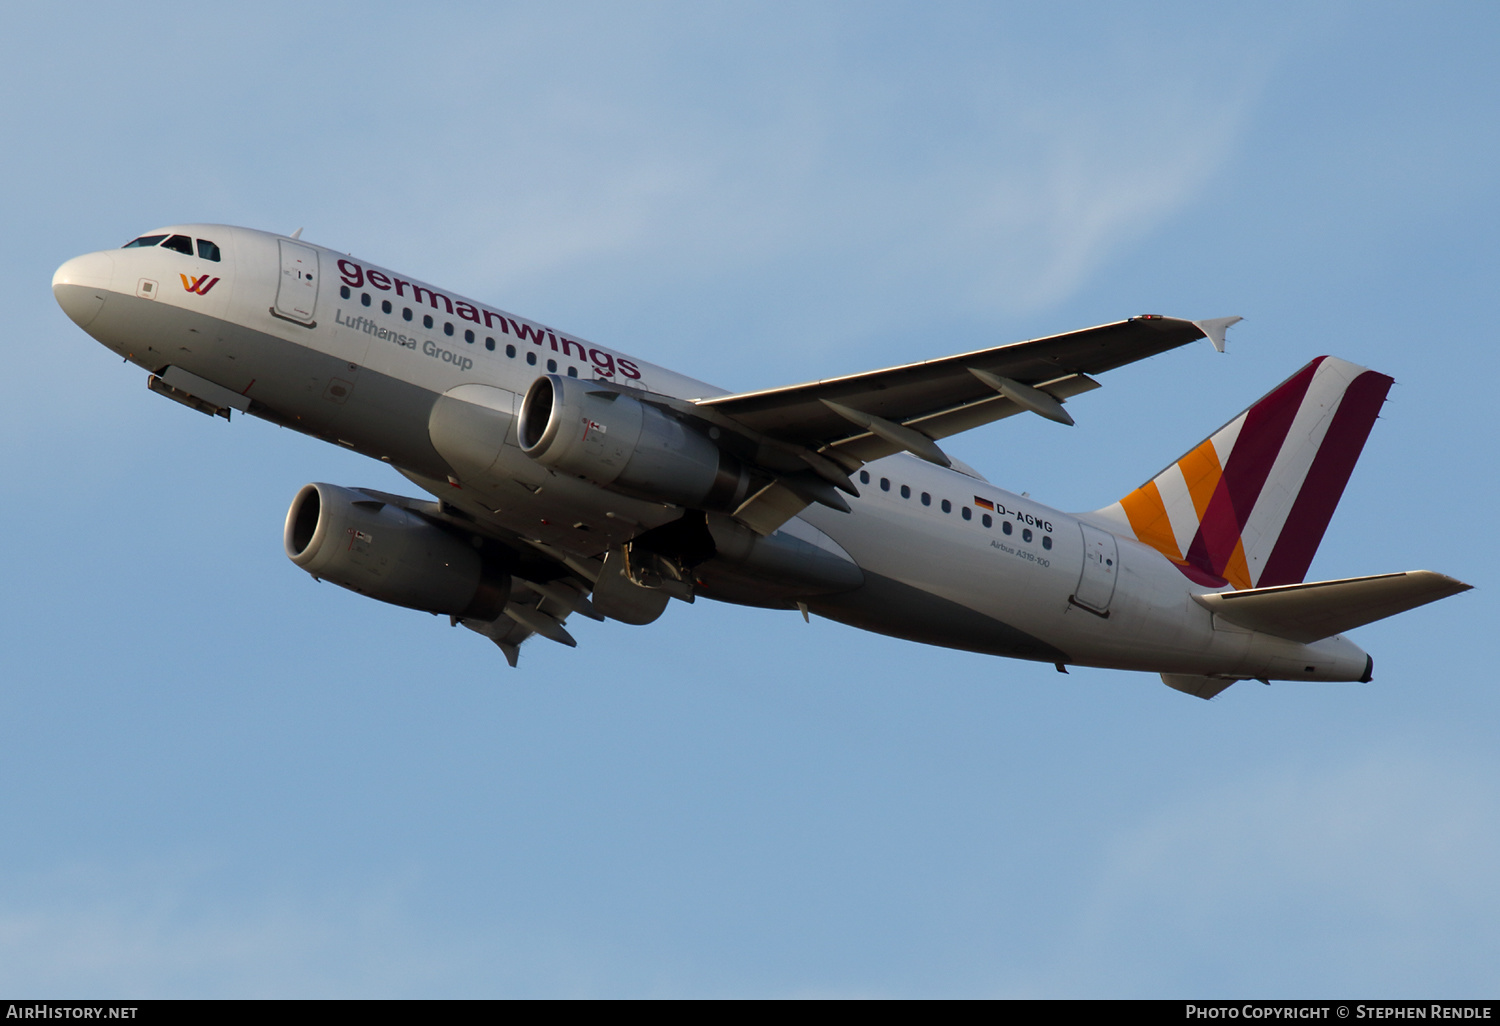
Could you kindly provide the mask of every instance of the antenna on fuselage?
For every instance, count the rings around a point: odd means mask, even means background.
[[[304,227],[298,227],[289,237],[290,239],[295,240],[299,239]]]

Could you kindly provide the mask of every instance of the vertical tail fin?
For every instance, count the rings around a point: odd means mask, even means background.
[[[1119,531],[1159,550],[1192,578],[1209,585],[1244,589],[1302,582],[1393,380],[1389,376],[1325,355],[1314,360],[1155,477],[1099,514],[1113,521]]]

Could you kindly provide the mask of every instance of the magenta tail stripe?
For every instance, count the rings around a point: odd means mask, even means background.
[[[1186,555],[1187,561],[1218,576],[1222,575],[1301,406],[1323,357],[1319,356],[1251,407],[1197,532]]]
[[[1349,385],[1288,517],[1284,528],[1257,582],[1260,587],[1302,582],[1394,379],[1374,371],[1365,371]]]

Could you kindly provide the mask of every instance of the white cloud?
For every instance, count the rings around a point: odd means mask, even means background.
[[[441,146],[398,149],[362,173],[362,188],[446,222],[423,226],[430,237],[447,239],[460,269],[487,298],[553,291],[611,301],[684,289],[729,298],[746,292],[815,320],[799,331],[799,346],[832,330],[865,335],[876,325],[930,318],[933,307],[984,319],[1042,310],[1075,294],[1102,265],[1194,202],[1234,150],[1266,75],[1262,60],[1248,47],[1216,63],[1165,67],[1141,60],[1135,47],[1092,44],[1072,54],[1038,50],[1027,35],[986,25],[984,41],[955,42],[913,17],[928,47],[862,39],[870,22],[864,10],[757,18],[697,14],[685,30],[677,13],[625,12],[597,9],[586,27],[513,21],[481,30],[476,55],[504,39],[507,52],[539,54],[566,48],[566,74],[543,61],[474,63],[463,49],[434,64],[457,63],[474,69],[459,91],[406,98],[394,119],[425,124]],[[428,89],[456,86],[439,78]]]
[[[566,273],[570,266],[629,254],[650,263],[653,273],[693,278],[709,267],[712,274],[837,259],[843,267],[824,274],[830,282],[852,277],[852,287],[890,287],[930,304],[934,287],[971,311],[1010,312],[1041,308],[1070,296],[1109,256],[1192,201],[1232,147],[1243,114],[1241,97],[1215,97],[1163,105],[1137,101],[1096,117],[1065,101],[1040,120],[1010,109],[976,130],[985,142],[962,153],[905,139],[905,125],[873,112],[826,107],[810,126],[808,111],[777,111],[760,123],[706,141],[670,130],[613,153],[608,162],[563,159],[543,171],[530,166],[499,171],[496,193],[525,202],[493,200],[485,222],[500,229],[487,245],[489,270],[501,280]],[[834,126],[853,116],[873,119],[883,146],[915,150],[882,165],[847,149]]]

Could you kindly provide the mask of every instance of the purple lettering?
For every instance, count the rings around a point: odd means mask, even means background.
[[[366,285],[382,291],[394,290],[398,296],[406,297],[405,289],[410,286],[412,302],[419,304],[424,302],[434,309],[444,309],[464,320],[509,334],[538,346],[546,345],[568,358],[591,362],[598,377],[621,376],[638,381],[643,376],[638,366],[628,359],[618,358],[604,350],[586,347],[584,343],[474,305],[466,301],[455,302],[445,294],[407,280],[396,278],[380,270],[366,270],[356,260],[340,258],[336,261],[342,282],[352,288],[361,288]],[[381,330],[363,318],[353,322],[343,322],[358,330]],[[1008,512],[997,505],[997,512]]]
[[[446,312],[451,315],[454,311],[452,301],[445,295],[411,282],[413,289],[413,302],[420,304],[423,300],[424,292],[428,298],[429,305],[436,309],[440,298],[445,305]]]
[[[544,333],[528,324],[511,319],[510,323],[513,333],[522,341],[531,341],[538,346],[545,343]]]
[[[588,355],[600,376],[613,376],[615,372],[615,363],[611,354],[597,349],[590,349]]]

